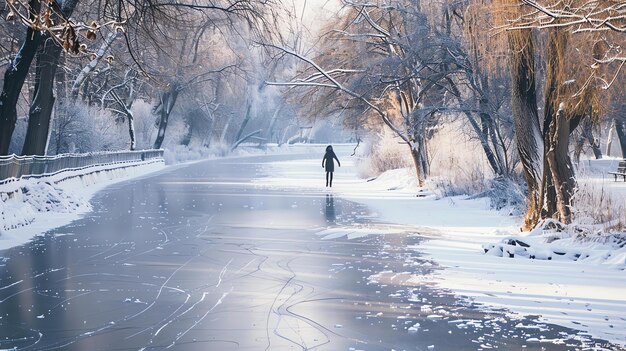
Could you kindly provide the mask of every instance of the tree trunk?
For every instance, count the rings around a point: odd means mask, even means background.
[[[555,141],[554,138],[561,135],[554,136],[551,129],[561,125],[556,121],[558,113],[564,114],[565,112],[559,101],[562,95],[562,80],[565,75],[563,71],[564,67],[563,62],[567,44],[567,38],[564,33],[559,29],[552,29],[549,34],[546,51],[546,82],[544,108],[544,130],[543,134],[544,146],[544,155],[548,156],[548,152],[558,152],[553,150]],[[551,166],[547,157],[544,158],[544,177],[542,217],[547,218],[561,217],[559,208],[563,206],[562,199],[563,190],[558,188],[568,181],[564,178],[568,175],[559,173],[553,174],[555,170],[560,171],[560,168]],[[561,130],[557,130],[563,133],[568,132],[567,142],[569,140],[569,134],[572,127],[568,120],[567,127],[567,131]],[[558,154],[553,156],[556,163],[563,156]],[[567,157],[569,161],[569,155]]]
[[[240,140],[247,125],[248,124],[251,117],[251,107],[252,107],[250,102],[249,101],[247,106],[246,113],[246,114],[243,121],[242,122],[237,133],[234,141],[235,143],[239,141]]]
[[[62,48],[51,40],[45,40],[37,56],[36,81],[34,95],[29,112],[28,126],[22,151],[22,155],[45,155],[52,111],[55,99],[54,94],[54,80]]]
[[[505,146],[500,138],[500,133],[497,122],[493,117],[492,111],[486,91],[489,91],[489,80],[486,74],[481,74],[479,69],[476,74],[479,75],[480,84],[481,86],[479,92],[480,93],[479,104],[480,115],[481,121],[489,126],[488,131],[493,151],[498,162],[499,173],[495,173],[498,175],[508,175],[509,169]]]
[[[129,88],[128,96],[126,101],[123,101],[120,97],[120,104],[123,104],[124,111],[127,119],[128,119],[128,123],[130,144],[130,150],[133,151],[136,149],[136,135],[134,123],[134,116],[132,110],[132,106],[135,100],[135,84],[136,82],[134,78],[131,78],[129,82],[128,90]],[[135,71],[129,70],[126,75],[127,78]]]
[[[208,117],[209,123],[207,129],[206,127],[206,132],[201,144],[202,146],[207,148],[210,146],[212,139],[214,120],[215,118],[213,114],[205,111],[201,111]]]
[[[186,116],[188,116],[187,121],[187,130],[183,136],[182,140],[181,141],[181,145],[186,146],[188,147],[191,141],[193,134],[194,121],[194,117],[193,114],[197,111],[193,111]]]
[[[472,128],[477,135],[491,169],[495,176],[503,175],[503,164],[501,159],[498,155],[497,147],[497,143],[490,143],[490,135],[495,127],[492,119],[488,112],[488,100],[483,96],[479,96],[479,108],[481,111],[479,114],[481,125],[476,121],[470,112],[464,112]],[[462,102],[460,91],[454,82],[450,79],[449,82],[453,93],[457,98],[459,102]],[[468,75],[469,79],[473,79],[472,75]],[[477,91],[478,94],[482,94],[482,91]]]
[[[422,154],[417,145],[413,144],[408,144],[414,164],[415,169],[419,187],[423,187],[425,182],[425,177],[424,173],[422,169],[423,165]]]
[[[551,216],[566,224],[571,223],[571,212],[570,208],[572,195],[576,184],[573,169],[568,150],[569,142],[569,120],[567,119],[563,110],[563,103],[558,108],[556,115],[552,120],[548,134],[550,142],[547,149],[546,157],[548,165],[550,169],[554,186],[556,201],[556,212]]]
[[[501,175],[502,171],[497,158],[489,142],[489,132],[487,128],[486,130],[483,118],[480,119],[483,120],[483,124],[481,127],[478,123],[474,118],[470,112],[465,112],[465,116],[466,115],[471,126],[478,137],[482,148],[485,155],[492,171],[496,176]]]
[[[10,143],[17,119],[17,114],[16,105],[32,61],[41,42],[41,31],[33,30],[30,26],[27,30],[25,39],[20,49],[8,66],[4,75],[3,88],[0,94],[0,155],[4,155],[8,154]],[[29,4],[32,21],[39,15],[41,4],[39,0],[30,0]]]
[[[583,126],[583,134],[585,138],[589,143],[592,149],[595,159],[602,159],[602,153],[599,145],[593,135],[593,126],[590,115],[585,118]]]
[[[247,140],[257,135],[261,134],[262,130],[260,129],[255,131],[254,131],[244,136],[240,139],[235,141],[232,147],[231,146],[231,151],[234,151],[239,145],[243,143]]]
[[[37,64],[35,89],[33,99],[30,106],[27,132],[22,150],[22,154],[42,155],[46,153],[51,116],[55,100],[54,95],[54,80],[62,48],[53,41],[49,40],[49,35],[39,35],[42,46],[37,53]],[[69,18],[73,12],[79,0],[66,0],[62,2],[60,10],[63,17]],[[55,16],[56,21],[60,20],[59,16]]]
[[[266,134],[267,142],[271,142],[273,134],[274,134],[274,129],[280,113],[284,106],[284,104],[282,104],[277,108],[276,108],[270,121],[270,123]]]
[[[622,117],[623,118],[615,119],[615,127],[616,133],[618,137],[622,154],[622,158],[626,159],[626,118]]]
[[[410,139],[407,143],[410,149],[416,172],[418,182],[418,186],[423,187],[425,184],[425,180],[429,174],[428,157],[426,147],[426,117],[423,112],[415,111],[411,113],[407,112],[412,109],[407,106],[405,114],[411,117],[409,118],[405,118],[406,129],[410,131],[409,136]]]
[[[524,222],[523,229],[527,230],[535,226],[541,218],[541,183],[543,159],[543,146],[537,110],[536,88],[534,76],[534,50],[531,30],[521,30],[508,33],[508,39],[511,50],[511,72],[512,86],[511,103],[517,148],[527,184],[528,190],[528,207]]]
[[[160,149],[162,145],[164,139],[169,117],[177,99],[179,92],[177,86],[172,85],[170,89],[162,94],[161,99],[160,113],[159,128],[158,132],[153,148],[156,149]]]
[[[126,113],[126,117],[128,121],[129,134],[130,142],[130,151],[134,151],[136,148],[136,141],[134,123],[134,117],[132,113],[133,112],[127,111]]]
[[[220,137],[220,144],[224,145],[226,140],[226,136],[232,119],[232,114],[231,114],[228,119],[222,130]]]
[[[584,136],[580,135],[577,139],[574,146],[574,162],[578,165],[580,162],[580,157],[582,153],[582,151],[584,147],[585,141],[586,141]]]
[[[607,143],[605,151],[606,155],[609,156],[611,155],[611,151],[613,139],[613,135],[615,128],[615,119],[611,119],[611,124],[608,131],[607,139]]]
[[[588,142],[594,154],[595,159],[602,159],[602,153],[599,145],[596,141],[593,135],[593,125],[592,116],[583,116],[581,124],[580,122],[581,132],[580,137],[576,141],[574,152],[574,158],[576,163],[578,164],[580,160],[580,156],[584,148],[584,144]],[[571,125],[570,128],[571,131]]]

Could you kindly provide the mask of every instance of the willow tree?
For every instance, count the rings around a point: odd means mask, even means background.
[[[591,35],[574,39],[566,28],[557,25],[546,28],[543,32],[533,33],[536,28],[528,25],[528,19],[537,13],[524,7],[523,3],[516,0],[505,0],[496,3],[497,13],[495,17],[496,26],[505,31],[510,51],[510,64],[513,89],[511,102],[516,131],[516,140],[528,187],[528,207],[524,227],[529,230],[543,218],[553,218],[567,224],[571,221],[572,198],[576,185],[574,170],[569,154],[570,135],[583,119],[589,119],[599,115],[597,101],[598,87],[592,78],[597,74],[595,66],[589,69],[585,62],[594,62],[591,56],[597,36]],[[539,124],[537,79],[543,80],[543,123]],[[542,47],[535,44],[535,35],[541,36],[545,43]],[[537,69],[542,62],[546,75],[540,78]],[[541,62],[536,64],[535,58],[539,58]]]
[[[511,51],[511,69],[512,87],[511,104],[515,130],[516,143],[528,189],[528,209],[524,224],[527,228],[537,223],[540,217],[541,209],[542,189],[540,185],[543,169],[543,140],[539,125],[539,120],[537,108],[537,97],[534,73],[535,68],[534,57],[534,44],[531,32],[527,30],[509,34],[509,44]]]

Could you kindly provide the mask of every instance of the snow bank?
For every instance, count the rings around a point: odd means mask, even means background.
[[[486,254],[499,257],[548,260],[583,261],[589,263],[610,265],[613,269],[626,270],[626,234],[622,233],[607,234],[603,233],[602,229],[589,226],[572,225],[566,226],[556,221],[548,220],[530,232],[504,238],[498,243],[482,245]]]
[[[615,171],[621,159],[608,158],[597,160],[582,160],[578,166],[578,189],[574,196],[572,208],[573,224],[565,225],[553,220],[546,220],[532,231],[504,237],[497,242],[484,244],[483,248],[486,254],[499,257],[546,260],[563,260],[608,265],[613,269],[626,270],[626,233],[623,232],[626,216],[624,212],[626,208],[626,184],[621,181],[616,182],[608,172]]]
[[[320,194],[335,193],[349,200],[365,204],[379,221],[407,226],[419,236],[428,238],[413,248],[440,268],[427,277],[415,273],[411,281],[416,285],[433,284],[482,305],[484,309],[503,308],[512,314],[537,316],[538,323],[552,323],[578,330],[580,338],[595,337],[626,345],[626,293],[626,272],[623,267],[624,253],[623,242],[619,236],[585,240],[574,233],[560,232],[520,233],[519,227],[522,220],[515,211],[506,208],[499,211],[493,210],[489,198],[472,199],[466,196],[440,197],[415,185],[411,171],[406,169],[389,171],[375,179],[362,180],[357,177],[357,171],[349,155],[352,149],[335,147],[335,150],[343,166],[336,169],[334,187],[325,189],[321,161],[322,149],[318,160],[301,160],[271,163],[268,167],[268,178],[256,179],[257,186],[276,188],[291,188]],[[606,172],[617,162],[601,160],[598,167],[590,169],[580,181],[599,182],[605,177],[608,192],[626,192],[626,183],[614,181],[606,177]],[[362,230],[330,227],[317,233],[325,240],[383,233],[393,235],[393,230]],[[484,253],[483,244],[491,251],[489,244],[501,246],[513,252],[515,259]],[[526,250],[528,256],[520,255],[521,246]],[[594,161],[584,161],[588,167],[594,165]],[[531,251],[536,259],[529,259]]]
[[[38,178],[22,178],[0,185],[0,250],[20,245],[29,241],[35,235],[71,222],[77,219],[83,214],[91,210],[89,199],[99,190],[111,184],[133,177],[141,176],[164,168],[163,160],[151,160],[137,163],[114,164],[93,166],[81,169],[64,171],[50,176]]]
[[[626,341],[626,321],[623,317],[626,313],[626,276],[625,271],[626,255],[624,233],[605,234],[605,226],[579,223],[566,227],[552,221],[547,221],[536,230],[524,233],[519,231],[520,218],[504,211],[487,211],[483,214],[475,213],[475,219],[483,225],[472,227],[464,215],[472,203],[455,200],[455,208],[447,211],[450,221],[456,225],[434,227],[440,232],[415,248],[445,269],[437,271],[434,278],[438,285],[481,304],[486,308],[504,308],[513,313],[524,315],[537,315],[540,322],[553,323],[580,330],[582,336],[588,335],[624,345]],[[607,177],[607,172],[617,166],[617,160],[586,160],[581,162],[578,172],[580,185],[594,184],[596,188],[614,196],[626,194],[626,185]],[[581,208],[575,208],[579,215],[585,211]]]

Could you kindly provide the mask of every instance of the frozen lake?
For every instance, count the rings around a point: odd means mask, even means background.
[[[37,350],[360,350],[474,350],[496,348],[510,350],[573,350],[580,346],[572,330],[551,325],[538,325],[529,319],[511,319],[498,312],[484,313],[425,283],[418,287],[402,284],[412,274],[438,269],[405,247],[423,239],[413,233],[363,236],[349,240],[344,237],[324,240],[317,234],[321,229],[369,223],[375,226],[367,208],[328,193],[263,188],[252,183],[252,179],[269,175],[266,162],[308,158],[312,155],[286,155],[214,160],[173,168],[163,173],[114,185],[93,197],[94,211],[76,222],[37,238],[27,245],[0,252],[0,349]]]

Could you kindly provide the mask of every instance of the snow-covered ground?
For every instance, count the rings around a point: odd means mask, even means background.
[[[380,220],[405,226],[407,230],[429,238],[415,248],[443,268],[428,276],[415,275],[413,281],[416,285],[427,281],[481,304],[487,309],[507,309],[511,314],[538,315],[538,322],[553,323],[579,330],[581,338],[587,335],[626,345],[626,249],[613,243],[583,242],[567,237],[567,233],[558,233],[563,239],[547,244],[543,237],[551,233],[520,233],[519,227],[521,219],[505,211],[490,210],[489,199],[469,200],[465,197],[439,198],[417,188],[409,170],[396,170],[388,172],[374,180],[366,181],[358,178],[350,147],[336,147],[336,152],[343,166],[336,169],[333,189],[324,188],[324,174],[321,164],[323,149],[319,150],[319,160],[306,160],[275,162],[269,166],[268,173],[274,176],[256,180],[258,186],[301,189],[320,193],[329,192],[368,206]],[[513,259],[484,253],[483,245],[499,243],[511,237],[532,242],[537,258],[529,260],[529,255],[516,255]],[[617,164],[615,160],[601,161],[602,168],[587,172],[583,181],[601,184],[609,192],[626,194],[626,184],[609,179],[604,172]],[[320,234],[328,240],[343,235],[353,237],[382,232],[370,229],[340,228],[323,230]],[[567,255],[553,253],[567,249]],[[384,230],[390,235],[398,231]]]

